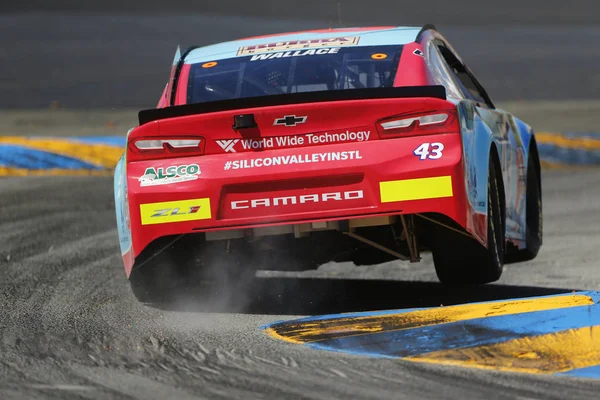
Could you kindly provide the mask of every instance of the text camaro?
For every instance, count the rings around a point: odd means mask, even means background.
[[[343,201],[363,198],[363,192],[361,189],[356,191],[339,192],[333,193],[311,194],[296,196],[279,197],[248,200],[231,201],[231,209],[237,209],[263,207],[273,207],[290,205],[311,203],[333,201]]]
[[[533,130],[521,119],[495,106],[489,95],[447,40],[432,26],[419,27],[329,29],[249,38],[176,52],[170,76],[156,108],[139,111],[139,125],[128,132],[126,150],[115,169],[115,199],[119,240],[126,273],[138,300],[151,303],[178,292],[183,282],[244,283],[259,269],[314,269],[325,262],[352,262],[357,265],[371,265],[398,259],[417,263],[425,253],[431,253],[439,281],[448,284],[480,284],[499,280],[505,263],[535,259],[542,244],[542,198],[539,157]]]

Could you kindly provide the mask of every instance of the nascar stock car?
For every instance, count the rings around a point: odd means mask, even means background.
[[[211,279],[229,269],[238,278],[257,269],[305,268],[331,261],[351,261],[360,266],[398,259],[418,262],[423,251],[431,251],[438,279],[446,284],[479,284],[499,280],[504,263],[534,259],[542,243],[542,206],[540,162],[532,128],[508,112],[497,109],[480,83],[447,41],[431,24],[423,27],[378,27],[331,29],[257,37],[177,51],[169,79],[156,108],[139,112],[139,125],[128,132],[126,150],[115,169],[115,196],[118,230],[125,269],[138,300],[147,301],[153,293],[170,290],[167,277]]]

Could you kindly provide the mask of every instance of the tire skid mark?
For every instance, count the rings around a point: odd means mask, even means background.
[[[75,370],[79,376],[99,385],[119,392],[134,398],[142,398],[150,400],[162,400],[170,398],[175,398],[183,400],[201,399],[206,397],[199,396],[188,392],[179,388],[175,388],[170,385],[158,382],[158,381],[141,376],[137,374],[125,371],[114,371],[104,368],[98,368],[80,367]]]

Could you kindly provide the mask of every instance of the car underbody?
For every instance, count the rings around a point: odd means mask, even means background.
[[[240,254],[251,255],[253,263],[247,263],[247,269],[285,270],[311,269],[327,262],[352,262],[357,265],[372,265],[395,260],[417,262],[421,261],[421,252],[430,250],[429,246],[435,232],[440,229],[453,231],[456,235],[464,235],[473,241],[477,240],[449,218],[437,213],[416,214],[348,219],[259,227],[245,229],[221,230],[163,237],[151,243],[140,255],[136,263],[138,267],[161,252],[187,254],[181,259],[198,260],[208,248],[218,249],[224,254]],[[191,268],[207,268],[196,263]]]

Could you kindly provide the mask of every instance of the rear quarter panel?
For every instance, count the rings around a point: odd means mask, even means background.
[[[127,178],[126,173],[126,154],[124,153],[119,160],[116,166],[114,177],[114,193],[117,229],[121,253],[128,274],[133,264],[133,256],[131,230],[129,205],[128,198]]]
[[[473,103],[469,101],[459,101],[457,104],[463,148],[463,157],[467,204],[467,229],[483,244],[487,244],[487,186],[489,154],[492,142],[493,133],[489,127],[479,115]]]
[[[487,243],[487,195],[488,165],[492,145],[496,146],[501,166],[506,208],[506,238],[520,248],[524,245],[525,231],[525,195],[527,155],[527,151],[531,138],[531,133],[526,124],[502,110],[494,110],[478,106],[470,100],[461,100],[457,104],[461,127],[466,188],[467,192],[467,228],[483,244]]]

